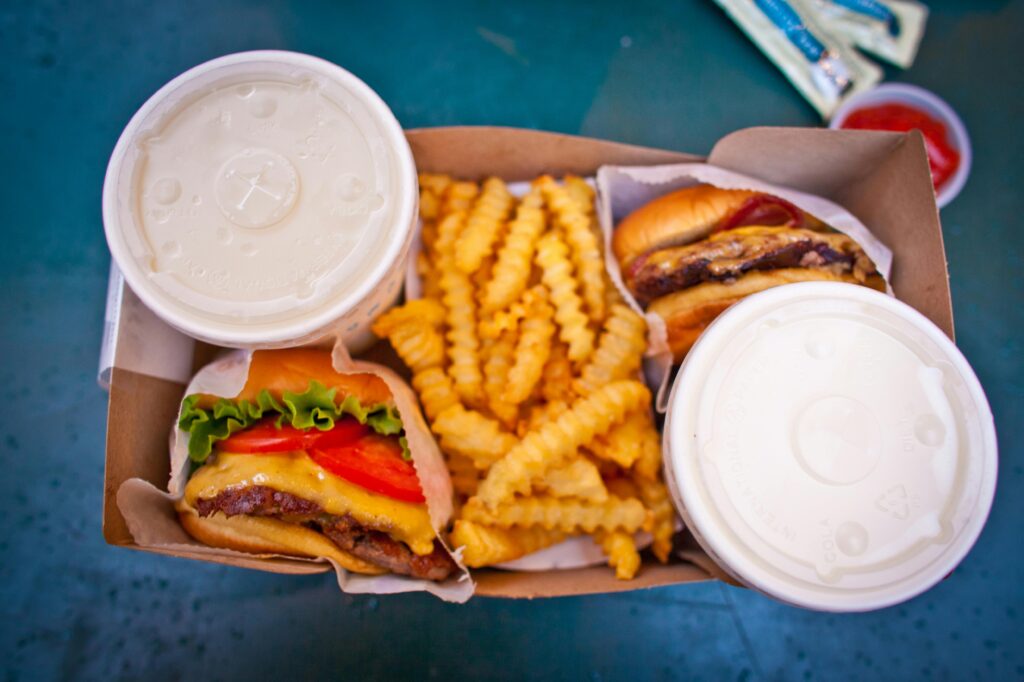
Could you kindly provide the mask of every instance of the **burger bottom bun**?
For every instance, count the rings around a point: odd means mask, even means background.
[[[386,573],[386,569],[362,560],[342,550],[321,533],[305,527],[271,518],[239,515],[228,517],[219,512],[207,517],[200,517],[194,509],[182,502],[178,507],[180,522],[188,534],[206,545],[255,554],[271,554],[315,558],[328,558],[352,573],[375,575]]]
[[[880,291],[885,291],[885,282],[880,275],[871,275],[866,282],[860,282],[851,274],[837,274],[825,269],[801,268],[783,268],[774,270],[749,272],[732,282],[705,282],[656,299],[649,306],[647,310],[657,314],[665,321],[669,346],[672,352],[676,363],[680,362],[706,327],[729,306],[747,296],[780,285],[809,281],[828,281],[861,284]]]

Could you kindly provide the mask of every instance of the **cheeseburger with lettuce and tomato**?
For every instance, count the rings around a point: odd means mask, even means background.
[[[188,533],[205,544],[246,552],[329,558],[351,572],[367,574],[393,573],[434,581],[444,581],[457,567],[435,535],[421,486],[407,448],[403,424],[387,384],[379,376],[368,373],[341,374],[333,369],[330,352],[307,349],[254,352],[244,389],[234,399],[196,393],[185,397],[177,427],[187,433],[191,474],[177,507],[181,523]]]

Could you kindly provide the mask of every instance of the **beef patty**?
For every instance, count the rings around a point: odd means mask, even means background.
[[[416,554],[405,544],[395,540],[386,533],[364,527],[349,515],[341,516],[327,514],[319,505],[303,498],[265,486],[251,486],[224,490],[214,497],[197,499],[195,505],[199,515],[205,517],[219,511],[227,516],[244,515],[274,517],[287,522],[301,524],[320,531],[343,550],[363,560],[388,569],[394,573],[434,581],[443,581],[457,568],[454,562],[436,539],[432,554],[421,556]]]
[[[637,258],[625,273],[626,283],[643,306],[659,297],[708,281],[726,281],[734,279],[749,271],[800,267],[833,269],[839,272],[851,272],[865,276],[875,273],[874,265],[856,242],[842,233],[824,233],[792,228],[752,227],[717,233],[710,238],[685,246],[656,250]]]

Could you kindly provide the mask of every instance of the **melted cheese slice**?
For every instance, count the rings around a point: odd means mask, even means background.
[[[227,489],[259,485],[269,487],[316,503],[328,514],[341,516],[348,514],[364,527],[388,533],[395,539],[406,543],[415,554],[424,555],[432,553],[435,536],[425,504],[412,504],[369,492],[326,471],[301,452],[252,455],[246,454],[217,453],[211,462],[199,469],[187,483],[184,500],[194,507],[198,498],[212,498]]]

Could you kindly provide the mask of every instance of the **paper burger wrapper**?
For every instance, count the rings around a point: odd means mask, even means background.
[[[216,556],[242,558],[276,558],[280,555],[252,555],[232,550],[206,546],[190,537],[177,521],[172,505],[183,496],[189,473],[188,443],[189,435],[177,428],[175,419],[170,436],[170,480],[166,492],[141,479],[128,479],[117,491],[117,504],[135,541],[141,548],[186,549],[194,553]],[[343,344],[337,342],[333,354],[334,369],[343,373],[365,373],[377,375],[388,385],[402,420],[412,460],[425,497],[432,526],[443,544],[445,540],[441,533],[446,527],[453,513],[451,481],[442,456],[420,412],[416,397],[411,388],[393,371],[381,365],[352,360]],[[474,585],[460,557],[453,553],[460,571],[442,583],[391,574],[373,576],[351,573],[328,558],[306,559],[288,556],[290,561],[330,562],[334,567],[340,589],[345,592],[381,594],[426,591],[450,602],[463,603],[473,595]],[[253,351],[230,351],[200,370],[189,383],[185,394],[204,393],[229,398],[237,397],[245,385]]]
[[[864,250],[887,282],[887,291],[892,295],[889,284],[893,252],[873,235],[869,229],[842,206],[825,199],[702,163],[686,163],[655,166],[602,166],[597,173],[597,213],[604,239],[606,266],[612,280],[630,306],[646,318],[648,325],[648,347],[645,366],[648,384],[655,390],[655,407],[662,414],[666,410],[673,365],[673,357],[668,345],[665,322],[660,316],[643,310],[624,284],[619,266],[611,249],[611,238],[617,224],[633,211],[661,196],[679,189],[700,184],[709,184],[723,189],[752,190],[780,197],[854,239]]]

